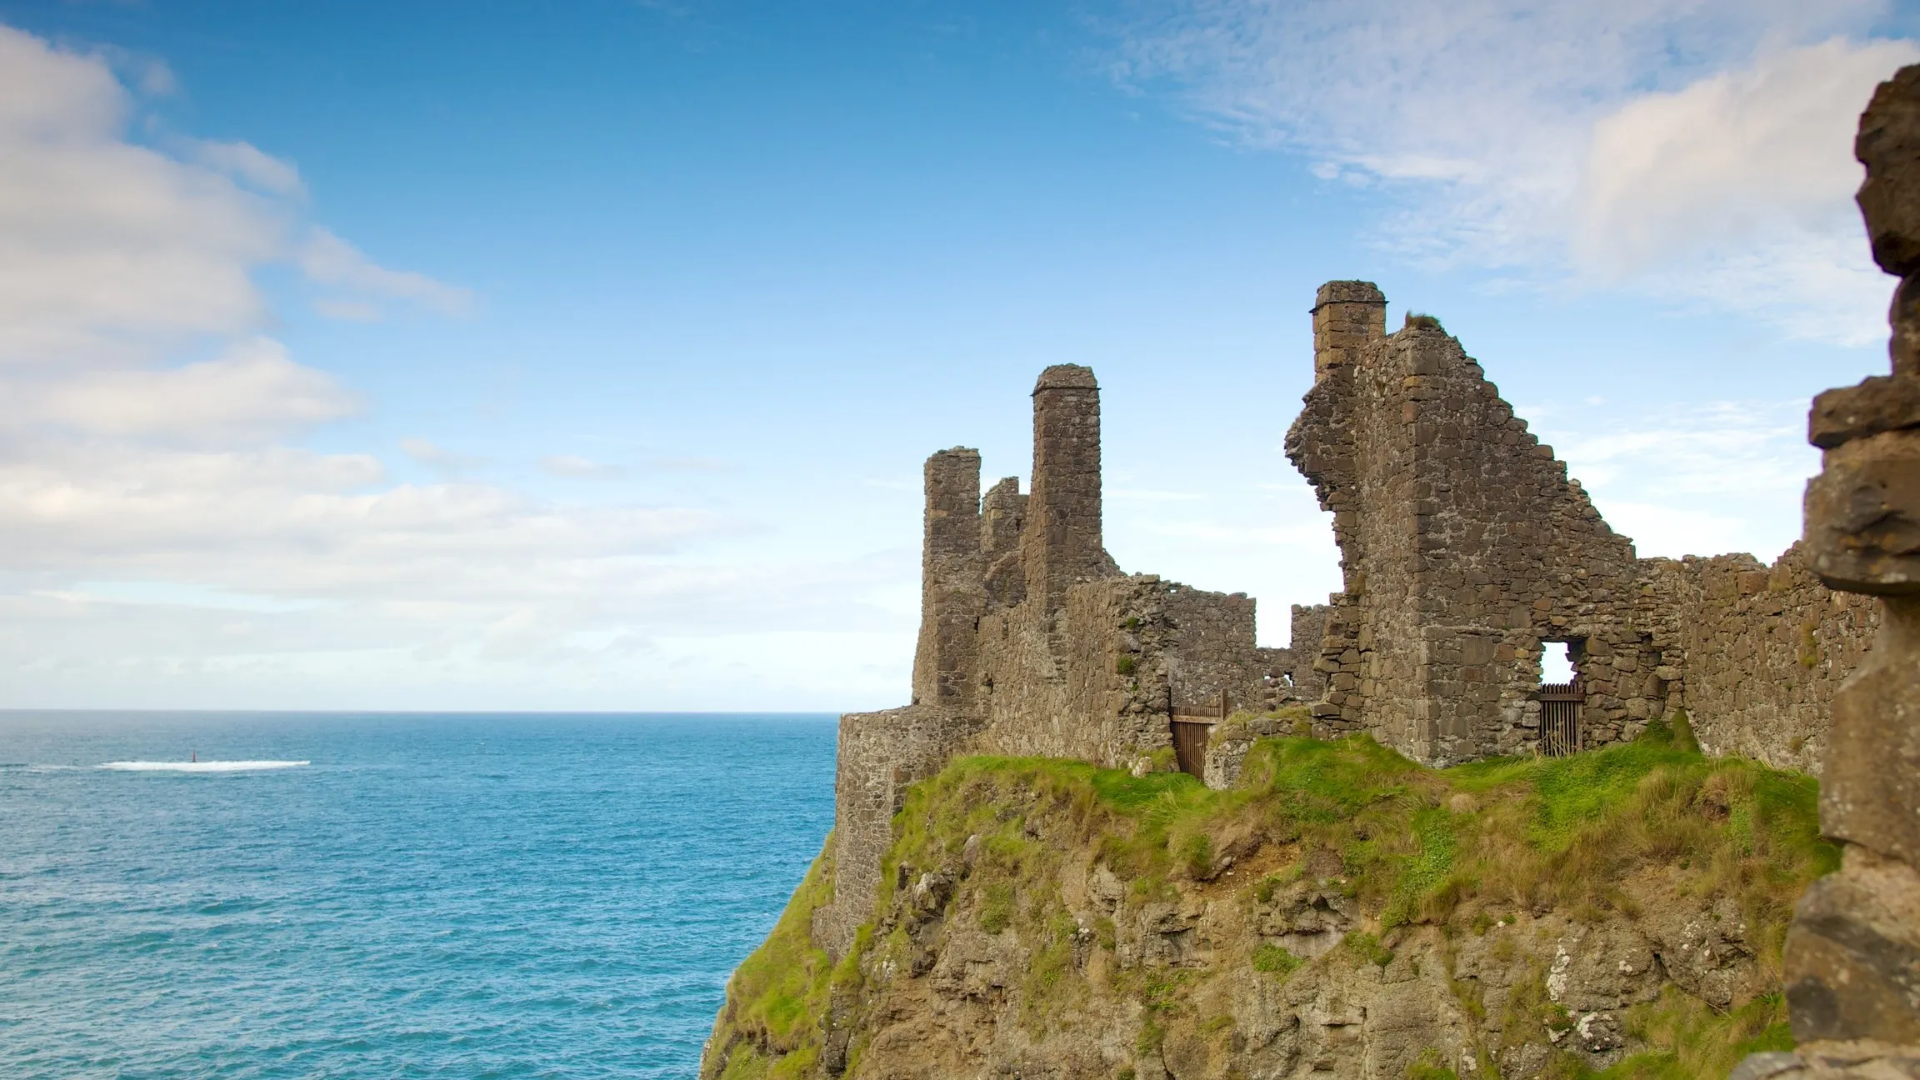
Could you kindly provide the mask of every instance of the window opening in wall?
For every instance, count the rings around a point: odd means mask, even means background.
[[[1541,680],[1543,684],[1571,683],[1575,677],[1570,642],[1559,642],[1549,641],[1543,643],[1542,670]]]
[[[1540,750],[1545,756],[1562,756],[1576,752],[1582,748],[1581,711],[1584,694],[1578,674],[1578,662],[1581,657],[1581,644],[1577,642],[1550,642],[1543,642],[1542,683],[1536,695],[1541,707],[1540,728]]]

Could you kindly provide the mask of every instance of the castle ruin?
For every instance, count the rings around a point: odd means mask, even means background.
[[[1892,304],[1891,373],[1818,396],[1808,424],[1824,468],[1807,484],[1804,537],[1769,567],[1747,554],[1645,560],[1605,522],[1579,485],[1436,319],[1419,315],[1387,334],[1384,297],[1371,282],[1333,281],[1320,288],[1312,312],[1314,380],[1285,448],[1332,518],[1344,581],[1326,605],[1293,606],[1290,647],[1257,647],[1254,600],[1122,573],[1103,547],[1098,384],[1087,367],[1050,366],[1035,385],[1031,493],[1010,476],[981,494],[979,453],[960,447],[926,461],[922,612],[909,706],[842,717],[830,867],[834,898],[813,913],[813,942],[843,957],[871,905],[904,791],[962,752],[1045,755],[1137,769],[1154,766],[1185,724],[1217,702],[1218,729],[1203,743],[1205,781],[1230,785],[1247,743],[1277,704],[1305,704],[1314,736],[1364,733],[1427,765],[1447,765],[1495,755],[1581,750],[1632,739],[1651,722],[1686,711],[1702,748],[1821,775],[1821,832],[1843,846],[1842,868],[1812,885],[1798,905],[1783,957],[1796,1051],[1750,1055],[1732,1080],[1861,1080],[1920,1076],[1920,64],[1879,86],[1855,143],[1868,177],[1858,196],[1878,264],[1901,279]],[[1567,687],[1541,686],[1542,652],[1563,641],[1577,676]],[[1545,736],[1549,703],[1557,725],[1574,716],[1571,740],[1555,745]]]
[[[1344,585],[1325,605],[1293,606],[1290,647],[1257,647],[1254,600],[1121,572],[1103,544],[1099,388],[1090,368],[1058,364],[1043,371],[1034,387],[1031,491],[1009,476],[982,493],[978,451],[954,447],[926,461],[921,614],[909,706],[842,717],[831,850],[836,897],[814,913],[813,938],[836,956],[845,953],[871,902],[904,790],[962,752],[1068,757],[1112,767],[1145,768],[1200,716],[1243,715],[1184,749],[1182,764],[1216,786],[1231,784],[1252,736],[1283,731],[1259,715],[1287,703],[1310,707],[1310,732],[1323,738],[1361,731],[1419,762],[1440,767],[1492,756],[1587,749],[1633,739],[1652,721],[1686,711],[1702,748],[1819,774],[1831,755],[1828,712],[1849,707],[1836,690],[1863,662],[1887,611],[1836,564],[1854,534],[1810,533],[1769,567],[1749,555],[1644,559],[1611,529],[1550,447],[1540,443],[1457,340],[1424,315],[1387,334],[1384,295],[1370,282],[1336,280],[1321,287],[1312,310],[1314,379],[1285,449],[1332,516]],[[1829,474],[1870,406],[1859,396],[1828,404],[1831,420]],[[1565,642],[1576,679],[1562,688],[1541,685],[1543,651]],[[1851,791],[1851,763],[1828,769],[1829,790]],[[1920,310],[1919,291],[1903,286],[1901,310]],[[1908,329],[1900,347],[1920,355],[1920,329]]]
[[[1541,660],[1546,642],[1566,642],[1582,700],[1576,745],[1589,748],[1632,738],[1650,721],[1687,708],[1703,747],[1817,772],[1825,746],[1825,717],[1833,688],[1862,658],[1876,618],[1870,603],[1821,586],[1797,545],[1770,568],[1745,555],[1677,560],[1637,558],[1631,540],[1612,531],[1550,447],[1540,443],[1462,347],[1431,318],[1416,317],[1394,335],[1385,333],[1385,298],[1371,282],[1339,281],[1321,287],[1313,311],[1315,381],[1287,438],[1287,452],[1329,510],[1341,555],[1345,590],[1334,595],[1317,666],[1329,683],[1313,714],[1327,733],[1365,731],[1415,760],[1438,766],[1530,750],[1541,735]]]
[[[1064,757],[1135,768],[1169,745],[1180,714],[1262,713],[1284,703],[1310,704],[1316,736],[1363,732],[1431,766],[1532,751],[1542,745],[1541,657],[1547,642],[1567,642],[1580,700],[1570,750],[1633,739],[1649,721],[1686,708],[1703,748],[1818,772],[1827,749],[1827,713],[1839,682],[1859,665],[1880,619],[1869,599],[1823,586],[1799,544],[1769,568],[1748,555],[1640,560],[1453,337],[1425,317],[1387,335],[1384,297],[1372,283],[1339,280],[1321,287],[1312,311],[1315,381],[1287,438],[1287,451],[1332,515],[1345,586],[1324,605],[1293,606],[1290,647],[1257,647],[1254,600],[1122,572],[1103,547],[1099,388],[1090,368],[1061,364],[1043,371],[1034,388],[1031,492],[1009,476],[982,493],[978,451],[953,447],[926,461],[921,610],[909,706],[842,718],[836,786],[835,901],[815,913],[814,938],[838,955],[847,948],[874,889],[904,789],[965,752]],[[1197,771],[1214,785],[1230,784],[1258,720],[1214,739]]]
[[[1090,368],[1059,364],[1042,372],[1033,391],[1033,462],[1030,493],[1021,494],[1017,477],[1002,479],[982,496],[979,452],[962,447],[937,452],[926,461],[921,624],[914,660],[912,704],[899,709],[843,716],[840,727],[834,839],[835,901],[816,912],[813,938],[837,955],[845,951],[878,883],[879,864],[904,787],[935,772],[956,752],[981,752],[1078,758],[1108,765],[1131,765],[1168,744],[1171,713],[1223,699],[1231,706],[1265,708],[1294,673],[1291,650],[1256,648],[1254,601],[1243,594],[1210,593],[1145,575],[1123,575],[1103,546],[1099,388]]]

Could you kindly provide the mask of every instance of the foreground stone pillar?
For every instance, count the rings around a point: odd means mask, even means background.
[[[1867,660],[1836,694],[1821,796],[1821,830],[1844,845],[1843,869],[1813,885],[1798,906],[1786,944],[1787,996],[1798,1053],[1751,1056],[1733,1075],[1743,1080],[1831,1077],[1920,1077],[1920,301],[1920,66],[1905,68],[1879,87],[1861,122],[1855,153],[1868,170],[1859,199],[1877,262],[1901,279],[1891,315],[1892,374],[1818,396],[1810,418],[1810,440],[1824,451],[1822,473],[1808,483],[1804,532],[1814,570],[1832,589],[1877,596],[1882,606],[1881,631]]]

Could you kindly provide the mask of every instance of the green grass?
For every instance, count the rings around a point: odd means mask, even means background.
[[[1407,1080],[1459,1080],[1458,1075],[1455,1071],[1444,1066],[1436,1051],[1428,1050],[1406,1071]]]
[[[978,920],[981,928],[991,934],[997,934],[1005,930],[1011,923],[1015,909],[1013,889],[1010,884],[1001,882],[988,885],[980,907]]]
[[[737,969],[727,985],[727,1003],[716,1025],[714,1045],[732,1048],[722,1080],[769,1080],[810,1075],[818,1048],[818,1019],[826,1010],[834,974],[830,957],[811,943],[810,926],[813,910],[832,899],[825,854],[814,862],[768,938]]]
[[[1254,952],[1251,959],[1251,964],[1256,971],[1276,975],[1283,979],[1298,969],[1304,961],[1284,948],[1273,944],[1262,944]]]
[[[1622,1018],[1627,1033],[1662,1049],[1636,1054],[1601,1072],[1579,1069],[1573,1074],[1584,1080],[1694,1080],[1699,1077],[1723,1077],[1748,1053],[1793,1049],[1794,1043],[1786,1021],[1784,1001],[1778,993],[1755,998],[1726,1014],[1717,1013],[1704,1003],[1669,987],[1658,1000],[1629,1009]]]

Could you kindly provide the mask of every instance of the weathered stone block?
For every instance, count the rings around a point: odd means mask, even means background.
[[[1822,827],[1827,834],[1893,857],[1920,863],[1920,599],[1904,598],[1887,601],[1880,635],[1862,668],[1835,694],[1821,797]]]
[[[1809,481],[1804,502],[1806,538],[1814,570],[1830,588],[1883,595],[1920,594],[1920,430],[1901,430],[1855,440],[1826,452],[1823,472]]]
[[[1795,1038],[1801,1042],[1870,1038],[1920,1045],[1920,877],[1910,865],[1850,850],[1845,869],[1813,884],[1799,903],[1787,940],[1785,962],[1790,974],[1787,992]]]
[[[1857,195],[1875,260],[1888,272],[1903,277],[1920,270],[1920,67],[1907,67],[1879,86],[1861,118],[1854,153],[1867,170],[1867,178]]]
[[[1852,441],[1888,431],[1920,426],[1920,378],[1906,377],[1871,376],[1857,386],[1828,390],[1816,396],[1809,417],[1809,442],[1823,449],[1831,449]]]

